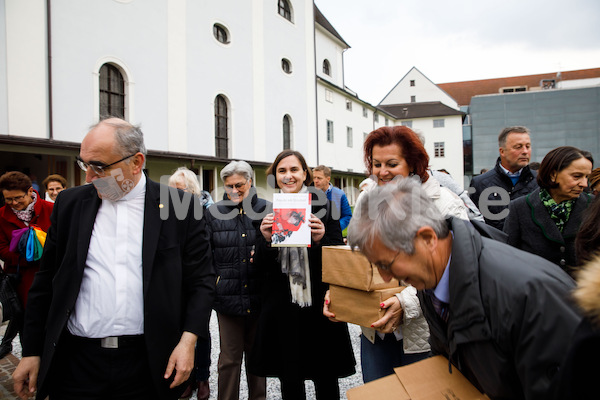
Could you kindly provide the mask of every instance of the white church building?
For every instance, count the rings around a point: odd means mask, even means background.
[[[334,182],[348,192],[351,203],[355,200],[355,189],[365,176],[362,146],[367,133],[383,125],[410,125],[424,136],[433,169],[447,169],[454,177],[463,177],[461,114],[455,101],[413,67],[377,106],[365,102],[345,86],[343,55],[349,46],[311,0],[231,0],[209,1],[169,0],[0,0],[0,173],[16,169],[27,173],[41,182],[47,174],[59,173],[67,178],[70,186],[84,184],[84,178],[75,161],[83,135],[104,115],[117,115],[142,126],[148,150],[147,172],[153,180],[170,174],[180,165],[196,170],[202,186],[220,200],[223,194],[218,171],[232,159],[248,161],[255,169],[255,186],[267,189],[265,170],[280,151],[288,147],[302,152],[311,168],[323,163],[333,169]]]

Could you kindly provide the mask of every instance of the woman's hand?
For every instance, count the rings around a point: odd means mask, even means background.
[[[384,316],[380,319],[372,324],[372,327],[384,333],[390,333],[396,330],[397,327],[402,323],[403,311],[399,299],[395,296],[393,296],[381,303],[381,309],[386,309]]]
[[[323,311],[323,315],[333,322],[339,322],[339,320],[335,319],[335,314],[329,311],[330,297],[330,290],[327,290],[325,294],[324,300]]]
[[[274,215],[275,214],[271,213],[265,216],[262,221],[260,226],[260,230],[263,236],[268,243],[272,242],[271,236],[272,238],[272,228],[274,219]]]
[[[320,241],[323,237],[325,233],[325,226],[322,221],[311,213],[311,217],[309,219],[309,225],[311,229],[311,236],[314,243],[319,243]]]

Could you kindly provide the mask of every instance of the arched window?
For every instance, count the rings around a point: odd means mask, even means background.
[[[291,9],[289,2],[286,0],[278,0],[278,13],[285,18],[291,22],[292,22],[292,18]]]
[[[289,74],[292,72],[291,62],[287,59],[283,58],[281,61],[282,70],[286,73]]]
[[[218,95],[215,99],[215,156],[221,158],[228,158],[228,107],[227,102],[224,96]]]
[[[291,149],[291,118],[286,114],[283,118],[283,150],[290,149]]]
[[[219,24],[214,24],[213,27],[213,34],[216,39],[220,42],[224,44],[228,44],[229,42],[229,35],[227,29],[223,26]]]
[[[122,74],[118,68],[112,64],[102,64],[100,69],[99,86],[99,114],[101,117],[110,116],[125,118],[125,82]]]
[[[331,70],[329,61],[326,58],[323,62],[323,73],[329,76],[331,75]]]

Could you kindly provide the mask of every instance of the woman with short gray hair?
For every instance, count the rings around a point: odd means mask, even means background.
[[[229,177],[236,174],[241,176],[247,180],[253,180],[253,171],[251,166],[247,162],[243,161],[232,161],[228,164],[221,170],[220,175],[221,179],[223,182]]]
[[[246,161],[232,161],[222,169],[220,175],[224,185],[226,199],[218,202],[205,213],[205,219],[213,253],[213,260],[217,276],[216,295],[214,306],[218,318],[220,341],[220,351],[218,363],[218,400],[239,400],[239,391],[242,359],[245,355],[247,365],[249,354],[254,345],[260,307],[260,295],[263,285],[265,267],[256,262],[252,262],[256,238],[261,235],[259,229],[261,218],[271,206],[269,202],[258,197],[252,184],[253,170]],[[266,396],[266,379],[246,372],[250,400],[264,400]]]

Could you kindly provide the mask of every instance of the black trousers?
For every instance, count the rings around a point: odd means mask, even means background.
[[[68,333],[64,333],[55,354],[55,361],[52,365],[52,371],[48,377],[50,400],[110,400],[157,399],[156,392],[148,364],[145,344],[143,336],[135,337],[130,337],[120,343],[118,348],[102,348],[99,339],[92,339],[76,337]]]
[[[322,377],[313,379],[315,387],[316,400],[338,400],[340,396],[339,386],[337,377],[333,376],[329,377]],[[284,377],[280,377],[282,396],[283,400],[306,400],[305,387],[304,380],[297,377],[288,376]]]

